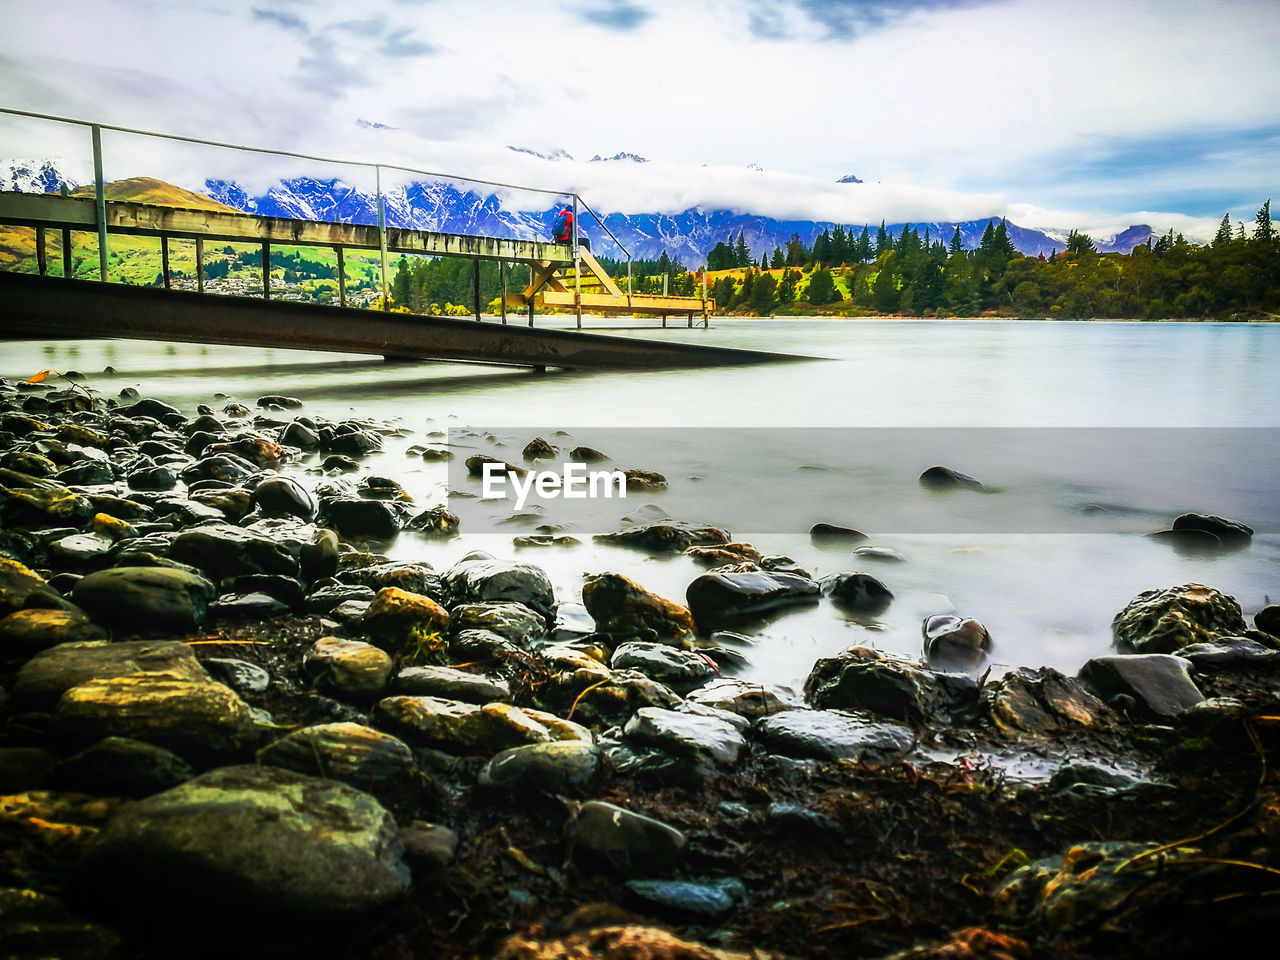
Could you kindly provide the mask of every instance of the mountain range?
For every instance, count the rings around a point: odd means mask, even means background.
[[[806,220],[783,220],[725,209],[707,210],[695,207],[678,213],[614,212],[602,215],[603,223],[636,259],[656,259],[664,252],[689,267],[701,265],[717,242],[734,242],[740,232],[756,260],[797,236],[808,246],[835,223]],[[529,239],[548,239],[558,206],[520,211],[507,209],[497,194],[460,188],[449,180],[424,180],[385,191],[387,225],[445,232]],[[262,193],[251,193],[234,180],[206,179],[197,192],[222,205],[262,216],[368,224],[377,223],[376,197],[340,179],[284,178]],[[79,187],[56,160],[20,161],[0,162],[0,191],[52,192]],[[999,217],[964,221],[915,222],[905,225],[948,243],[958,226],[963,247],[976,248],[988,224],[998,223]],[[1026,255],[1048,254],[1064,248],[1066,235],[1006,224],[1014,247]],[[1151,227],[1136,224],[1113,238],[1093,238],[1100,252],[1127,252],[1152,237]],[[622,255],[592,218],[584,216],[579,223],[596,253],[621,259]],[[608,160],[642,162],[642,158],[620,153]],[[901,234],[903,223],[885,225],[891,235]],[[870,224],[873,237],[879,224]],[[863,225],[853,225],[856,234]]]

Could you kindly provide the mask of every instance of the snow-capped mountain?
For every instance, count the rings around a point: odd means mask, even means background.
[[[574,157],[562,148],[556,148],[548,152],[540,152],[529,147],[508,145],[507,150],[532,156],[536,158],[551,161],[568,160],[572,161]]]
[[[690,268],[705,263],[707,253],[719,242],[735,242],[740,231],[755,259],[785,245],[795,234],[809,247],[821,232],[835,228],[835,223],[804,220],[785,220],[724,210],[705,210],[695,207],[674,214],[602,212],[604,224],[635,258],[656,259],[664,251]],[[462,189],[450,181],[423,180],[385,191],[388,226],[519,239],[549,239],[557,206],[531,210],[510,210],[496,194]],[[208,179],[201,192],[230,207],[265,216],[365,224],[377,223],[376,196],[343,180],[300,177],[281,180],[261,194],[252,194],[236,181]],[[65,174],[66,164],[53,159],[0,161],[0,190],[43,193],[76,188],[78,180]],[[958,226],[963,247],[976,249],[988,224],[999,220],[987,218],[962,222],[922,222],[909,224],[923,236],[948,244]],[[1032,256],[1065,249],[1066,232],[1033,230],[1008,222],[1009,237],[1018,251]],[[1111,238],[1093,238],[1100,252],[1129,251],[1152,236],[1152,228],[1139,224]],[[595,220],[584,214],[579,224],[597,254],[618,258],[624,256]],[[903,231],[902,222],[886,226],[895,237]],[[628,154],[608,159],[638,162]],[[857,235],[864,225],[843,225]],[[874,237],[879,225],[868,226]]]
[[[51,158],[46,160],[20,159],[0,161],[0,192],[47,193],[58,193],[64,185],[69,192],[80,183],[63,172],[68,169],[68,162],[62,158]]]
[[[842,177],[837,180],[836,183],[860,184],[864,182],[863,180],[852,174],[850,174]]]
[[[609,157],[604,157],[598,154],[592,157],[589,162],[598,162],[627,161],[637,163],[645,163],[649,162],[647,158],[628,152],[619,152]]]

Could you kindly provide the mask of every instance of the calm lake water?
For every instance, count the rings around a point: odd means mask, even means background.
[[[683,557],[657,559],[590,541],[648,503],[684,520],[717,523],[766,552],[789,555],[815,576],[858,569],[879,576],[897,597],[879,618],[852,620],[825,602],[755,626],[749,677],[799,685],[817,657],[859,642],[914,656],[923,617],[950,611],[983,620],[994,638],[996,668],[1048,664],[1069,671],[1109,649],[1111,617],[1140,591],[1193,580],[1235,595],[1248,615],[1280,595],[1280,327],[1270,325],[789,319],[716,321],[710,329],[628,330],[616,332],[804,354],[821,360],[692,371],[534,374],[455,364],[388,364],[376,359],[268,350],[109,341],[4,343],[0,375],[22,379],[43,368],[76,369],[110,396],[128,385],[187,410],[280,392],[305,401],[303,413],[332,419],[370,418],[400,429],[361,470],[398,480],[424,509],[454,493],[480,494],[480,485],[406,453],[409,446],[443,442],[427,435],[448,430],[460,459],[478,450],[519,464],[522,446],[539,435],[566,449],[584,443],[612,455],[617,466],[653,469],[667,476],[670,489],[621,501],[550,501],[517,512],[512,501],[449,500],[463,518],[463,538],[441,544],[404,533],[385,552],[442,568],[472,548],[536,563],[549,570],[560,599],[577,599],[584,574],[616,570],[677,601],[702,569]],[[1209,555],[1184,553],[1146,537],[1186,510],[1234,516],[1259,530],[1247,549]],[[849,547],[816,546],[806,532],[818,520],[853,526],[907,558],[898,564],[854,559]],[[940,462],[983,480],[989,492],[930,493],[916,482],[920,471]],[[511,538],[546,522],[561,525],[581,546],[515,549]],[[314,457],[286,468],[310,485],[320,479]]]

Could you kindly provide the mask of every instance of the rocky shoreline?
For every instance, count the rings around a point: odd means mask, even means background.
[[[83,958],[200,955],[552,958],[1192,956],[1255,942],[1280,916],[1280,784],[1271,762],[1280,736],[1280,607],[1264,607],[1249,625],[1235,600],[1199,583],[1143,592],[1115,617],[1116,654],[1091,660],[1073,677],[1048,667],[992,679],[981,670],[991,639],[978,621],[930,617],[918,662],[858,646],[817,661],[802,692],[734,679],[748,640],[733,628],[790,606],[832,602],[854,613],[873,612],[893,597],[880,581],[855,569],[816,582],[790,558],[765,556],[717,528],[661,519],[604,536],[650,556],[685,552],[706,566],[678,603],[617,572],[592,575],[577,598],[558,597],[539,567],[474,551],[442,571],[375,552],[402,530],[451,538],[458,523],[442,505],[422,511],[391,481],[363,474],[358,458],[381,447],[380,424],[307,418],[287,396],[199,409],[194,416],[128,390],[108,399],[81,385],[0,381],[0,933],[6,956]],[[1193,516],[1166,533],[1179,541],[1248,542],[1243,524]],[[279,468],[306,456],[318,467],[309,486]],[[825,526],[813,537],[856,544],[856,532]]]

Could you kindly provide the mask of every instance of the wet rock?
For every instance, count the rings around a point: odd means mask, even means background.
[[[78,872],[84,888],[127,909],[160,905],[180,917],[205,917],[215,907],[252,916],[362,911],[386,903],[408,891],[410,880],[394,820],[375,799],[346,785],[268,766],[235,766],[210,771],[178,787],[122,808],[113,816]]]
[[[0,467],[38,478],[46,478],[51,477],[58,472],[58,466],[50,459],[34,452],[9,449],[0,456]],[[64,480],[63,483],[82,483],[78,480]]]
[[[599,726],[624,723],[639,710],[647,707],[674,708],[680,704],[680,697],[666,686],[635,671],[622,670],[611,673],[605,669],[603,678],[597,674],[594,683],[586,682],[593,675],[584,670],[578,670],[572,676],[560,675],[554,677],[547,695],[567,708],[580,694],[574,716],[583,722]],[[601,678],[608,681],[600,684]]]
[[[482,551],[471,551],[442,575],[442,585],[456,603],[471,603],[509,601],[522,604],[549,619],[554,614],[555,602],[551,583],[544,571],[530,564],[499,560]]]
[[[100,461],[88,460],[67,467],[57,474],[57,482],[67,486],[86,486],[110,484],[115,481],[116,475],[110,464]],[[174,483],[170,483],[168,487],[132,487],[136,489],[170,489]]]
[[[272,409],[296,409],[300,408],[304,405],[302,401],[296,398],[283,395],[266,395],[258,398],[256,405],[261,408]]]
[[[785,687],[760,684],[732,678],[714,679],[687,695],[690,702],[701,704],[751,719],[794,709],[799,705],[793,691]]]
[[[0,557],[0,615],[23,609],[66,609],[67,603],[46,581],[18,561],[5,557]]]
[[[744,738],[735,725],[719,718],[650,707],[639,709],[626,725],[623,733],[631,741],[658,747],[675,755],[688,757],[698,762],[729,766],[735,764],[745,744]]]
[[[312,536],[309,542],[301,546],[299,553],[299,575],[304,582],[309,584],[321,579],[332,576],[337,572],[339,557],[339,541],[336,533],[326,528],[319,528]]]
[[[268,690],[271,680],[270,674],[261,666],[244,660],[232,658],[209,658],[203,661],[203,665],[213,678],[227,685],[241,695],[255,695],[264,693]]]
[[[1254,616],[1254,621],[1257,629],[1274,637],[1280,637],[1280,605],[1269,605],[1259,610]]]
[[[992,647],[991,637],[986,627],[977,620],[969,618],[963,619],[949,615],[935,615],[925,619],[922,625],[923,655],[932,668],[947,670],[973,670],[984,662]]]
[[[633,493],[657,491],[667,489],[668,485],[665,477],[657,472],[636,468],[631,468],[623,471],[625,488],[628,493]]]
[[[686,549],[683,553],[695,562],[708,566],[716,566],[726,564],[734,564],[746,562],[759,565],[764,558],[752,544],[739,542],[712,546],[693,546]]]
[[[407,529],[430,536],[446,538],[458,535],[460,520],[458,516],[449,511],[445,505],[440,504],[414,516],[406,525]]]
[[[981,482],[972,477],[950,468],[943,466],[934,466],[925,470],[920,476],[919,481],[922,486],[932,490],[947,490],[962,489],[983,490],[985,486]]]
[[[1080,796],[1106,796],[1142,788],[1153,787],[1169,789],[1167,785],[1153,783],[1112,767],[1086,760],[1075,760],[1058,768],[1049,780],[1049,789],[1058,792],[1065,792]]]
[[[318,508],[314,497],[301,484],[289,477],[279,476],[265,478],[254,487],[250,501],[252,506],[269,516],[295,516],[307,521],[315,520]]]
[[[577,818],[570,829],[569,840],[571,854],[583,867],[608,870],[625,876],[660,875],[671,871],[681,860],[687,841],[683,833],[665,823],[621,807],[599,801],[588,801],[582,805]]]
[[[56,957],[60,960],[109,960],[120,955],[120,936],[106,927],[87,922],[76,916],[58,899],[37,890],[15,888],[0,888],[0,943],[5,944],[5,960],[37,960]]]
[[[1172,530],[1177,531],[1190,530],[1206,532],[1218,538],[1220,542],[1230,545],[1239,545],[1249,543],[1254,532],[1252,527],[1238,521],[1217,516],[1192,513],[1177,516],[1172,525]]]
[[[48,481],[36,481],[39,485],[16,488],[1,485],[12,482],[10,477],[0,476],[0,524],[15,529],[38,529],[53,525],[66,525],[81,527],[90,520],[94,512],[92,504],[86,497]],[[13,471],[0,471],[10,475]]]
[[[338,454],[333,454],[325,458],[322,464],[322,469],[326,471],[335,471],[349,473],[354,472],[358,472],[360,468],[358,463],[349,457]]]
[[[389,540],[397,535],[401,527],[401,514],[393,505],[385,501],[360,498],[339,498],[323,500],[320,512],[321,521],[348,539],[364,539]]]
[[[798,804],[786,802],[776,802],[770,804],[766,812],[766,818],[772,824],[783,828],[792,833],[827,834],[838,834],[843,832],[839,823],[831,817],[807,807]]]
[[[610,667],[615,670],[635,670],[665,685],[677,693],[683,694],[701,686],[717,675],[717,671],[707,658],[696,653],[677,649],[667,645],[651,642],[634,641],[618,645],[610,660]]]
[[[379,590],[385,587],[395,587],[411,593],[433,596],[440,594],[440,578],[427,563],[384,562],[356,568],[343,570],[337,577],[341,582],[364,585]]]
[[[548,534],[533,534],[513,537],[512,543],[515,548],[540,547],[567,547],[580,545],[582,541],[574,537],[568,536],[555,536]]]
[[[554,459],[558,454],[558,449],[541,437],[536,437],[523,448],[522,457],[525,461],[548,460]]]
[[[201,480],[216,480],[234,483],[239,483],[248,479],[256,472],[254,466],[240,458],[227,454],[207,456],[181,470],[180,478],[188,484]]]
[[[414,742],[458,753],[492,753],[515,746],[564,740],[592,741],[591,733],[578,725],[538,711],[522,709],[503,703],[491,703],[482,706],[438,698],[399,696],[384,699],[376,705],[375,714],[379,722]]]
[[[796,709],[757,719],[752,726],[752,734],[769,748],[789,756],[833,760],[844,759],[878,761],[899,757],[913,748],[916,740],[908,728],[875,719],[872,715],[856,711]]]
[[[504,658],[518,655],[519,649],[507,639],[489,630],[472,629],[460,631],[451,638],[448,645],[450,656],[456,660],[469,662],[473,661]]]
[[[1179,650],[1177,656],[1189,662],[1196,671],[1205,672],[1237,665],[1256,665],[1280,661],[1280,651],[1246,637],[1229,637],[1217,642],[1192,644]]]
[[[307,613],[321,615],[328,614],[342,604],[353,602],[371,604],[377,594],[371,588],[358,585],[331,583],[316,589],[306,596],[305,607]]]
[[[193,680],[209,680],[208,676],[188,645],[175,641],[126,641],[122,642],[79,642],[62,644],[39,653],[23,665],[15,679],[12,694],[15,703],[37,710],[50,710],[65,691],[93,679],[123,676],[147,672],[157,672]]]
[[[427,696],[479,704],[511,700],[511,691],[506,681],[443,666],[415,666],[402,668],[396,677],[395,689],[398,694],[414,696]]]
[[[108,632],[82,614],[61,610],[26,609],[13,612],[0,619],[0,658],[22,658],[63,643],[93,641],[106,641]]]
[[[280,443],[299,448],[305,451],[316,450],[320,444],[320,436],[314,429],[299,421],[295,420],[287,425],[280,434]]]
[[[479,478],[484,476],[486,465],[494,465],[489,472],[495,476],[502,475],[517,477],[525,477],[530,472],[526,469],[486,455],[474,455],[466,459],[465,464],[470,476]]]
[[[269,594],[259,591],[253,591],[246,593],[238,593],[224,594],[209,606],[209,616],[214,620],[263,620],[290,614],[294,611],[290,605]]]
[[[994,913],[1000,920],[1048,933],[1055,933],[1074,928],[1094,928],[1122,908],[1140,888],[1151,885],[1151,871],[1131,869],[1121,872],[1120,868],[1153,848],[1155,844],[1123,842],[1087,842],[1070,847],[1064,855],[1046,858],[1019,868],[994,891]],[[1176,861],[1191,852],[1184,848],[1176,848],[1161,854],[1166,861]]]
[[[1052,668],[1046,667],[1035,670],[1021,668],[992,683],[988,683],[982,690],[983,704],[995,727],[1008,736],[1027,734],[1042,736],[1077,726],[1089,729],[1104,729],[1115,722],[1117,715],[1075,678],[1069,677]]]
[[[817,602],[819,585],[805,578],[779,573],[754,572],[750,573],[704,574],[693,581],[686,590],[687,605],[699,627],[705,629],[771,614],[786,607]]]
[[[629,527],[614,533],[595,535],[593,539],[598,542],[612,543],[658,553],[680,553],[692,546],[725,544],[731,541],[730,532],[718,528],[681,521],[662,520]]]
[[[832,575],[823,578],[820,582],[821,592],[839,606],[847,610],[859,613],[876,614],[887,609],[894,596],[891,590],[875,577],[864,573],[845,572]]]
[[[489,603],[459,604],[450,610],[451,625],[455,633],[464,630],[488,630],[501,636],[518,646],[526,649],[547,635],[546,618],[522,604],[511,602]]]
[[[447,864],[453,859],[458,842],[458,835],[447,827],[415,820],[408,826],[400,829],[399,836],[403,846],[405,858],[428,868],[438,868]]]
[[[394,587],[384,587],[378,591],[363,618],[362,625],[374,639],[386,646],[397,648],[413,641],[414,637],[427,638],[432,635],[447,636],[450,624],[449,612],[431,598]]]
[[[298,562],[285,545],[277,541],[228,524],[210,524],[185,531],[174,540],[169,554],[172,559],[191,565],[203,571],[214,580],[256,573],[277,574],[295,577],[298,573]]]
[[[608,573],[590,579],[583,587],[583,604],[595,622],[597,632],[615,637],[649,637],[677,642],[693,633],[696,627],[691,612],[681,605],[650,592],[630,578],[616,574]]]
[[[814,524],[809,531],[811,539],[817,543],[855,543],[867,539],[866,535],[852,528],[832,524],[823,522]]]
[[[504,791],[511,796],[519,796],[528,791],[541,791],[550,793],[583,792],[592,789],[599,772],[600,750],[590,742],[564,741],[512,747],[493,756],[480,771],[477,782],[481,787]]]
[[[853,552],[853,557],[857,560],[863,560],[887,563],[897,563],[906,562],[906,557],[898,551],[882,546],[864,546],[856,548]]]
[[[380,694],[386,687],[392,668],[391,658],[382,650],[368,643],[331,637],[326,637],[317,641],[304,656],[304,668],[308,674],[316,678],[322,687],[339,695],[357,699],[370,699]]]
[[[160,631],[190,632],[199,628],[205,621],[208,605],[216,595],[215,587],[202,576],[185,570],[165,567],[122,566],[91,573],[77,583],[72,593],[73,601],[101,623],[133,632]]]
[[[1098,697],[1109,702],[1118,695],[1132,697],[1142,715],[1160,720],[1175,718],[1205,698],[1190,677],[1189,664],[1182,658],[1164,654],[1146,654],[1098,657],[1086,662],[1079,672],[1080,681]]]
[[[1241,635],[1247,628],[1239,604],[1232,598],[1204,585],[1191,583],[1165,589],[1146,591],[1140,594],[1115,616],[1112,625],[1113,635],[1117,648],[1125,652],[1148,653],[1174,653],[1180,648],[1197,642],[1211,642],[1225,636]]]
[[[805,699],[819,709],[858,708],[898,719],[917,722],[928,720],[949,706],[936,674],[908,661],[889,657],[868,648],[854,647],[841,652],[838,656],[816,660],[805,685]]]
[[[115,549],[115,543],[108,537],[89,534],[75,534],[59,538],[48,544],[46,554],[50,566],[57,568],[88,568],[105,566],[109,564]]]
[[[395,785],[405,777],[414,765],[411,749],[398,738],[358,723],[340,722],[306,727],[285,736],[258,751],[257,762],[321,778],[338,780],[375,795]]]
[[[121,416],[132,418],[148,417],[157,420],[162,420],[168,416],[174,415],[181,416],[181,412],[173,405],[151,398],[144,398],[130,405],[120,407],[116,412]]]
[[[49,783],[52,788],[101,796],[116,796],[137,799],[169,789],[196,776],[193,768],[175,753],[162,747],[127,737],[109,736],[59,763],[51,773]]]
[[[178,475],[170,467],[162,465],[155,465],[142,467],[129,472],[125,479],[130,490],[139,491],[163,491],[172,490],[178,484]]]
[[[287,452],[277,443],[261,435],[252,433],[240,433],[230,441],[211,444],[207,449],[208,455],[229,455],[237,457],[258,468],[278,465],[288,459]]]
[[[572,449],[569,454],[569,461],[587,464],[607,461],[610,457],[598,450],[587,446],[579,446]]]
[[[683,881],[651,880],[632,880],[626,882],[626,890],[652,908],[689,917],[711,919],[719,917],[732,910],[736,902],[745,899],[746,892],[740,881],[722,881],[708,884]]]
[[[454,459],[453,452],[444,447],[429,447],[421,451],[421,457],[424,462],[442,462]]]
[[[87,741],[109,736],[122,736],[151,743],[179,752],[199,755],[237,751],[252,742],[255,731],[248,707],[232,689],[208,679],[194,680],[167,674],[147,673],[90,680],[67,690],[58,701],[53,721],[55,731],[74,740]]]

